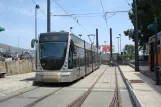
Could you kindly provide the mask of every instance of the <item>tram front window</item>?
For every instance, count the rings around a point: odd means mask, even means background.
[[[66,55],[66,51],[67,43],[65,42],[43,42],[45,43],[40,43],[40,61],[42,66],[44,70],[60,70],[64,63],[65,55]]]

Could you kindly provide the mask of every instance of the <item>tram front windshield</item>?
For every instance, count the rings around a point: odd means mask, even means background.
[[[64,58],[66,53],[66,42],[47,42],[45,43],[41,43],[40,46],[40,59],[43,58],[50,58],[48,57],[53,58]]]
[[[44,70],[60,70],[62,67],[64,63],[66,53],[67,43],[65,42],[43,42],[45,43],[40,43],[40,59],[41,65]]]

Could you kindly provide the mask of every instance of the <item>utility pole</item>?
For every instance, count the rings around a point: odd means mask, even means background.
[[[110,28],[110,61],[112,61],[112,28]]]
[[[98,51],[99,46],[98,39],[98,29],[96,29],[96,41],[97,53]]]
[[[99,46],[98,41],[98,29],[96,29],[96,42],[97,52],[97,56],[98,58],[98,50]],[[99,59],[97,59],[97,60],[98,60]]]
[[[139,57],[138,53],[139,55],[138,50],[138,25],[137,12],[137,0],[133,0],[134,10],[133,8],[134,18],[134,27],[135,41],[135,71],[139,71],[139,61],[138,58]]]
[[[50,32],[50,0],[47,0],[47,32]]]

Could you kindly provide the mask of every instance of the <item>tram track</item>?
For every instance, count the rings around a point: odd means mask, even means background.
[[[106,67],[97,79],[91,87],[90,86],[86,92],[85,92],[79,97],[68,105],[65,107],[81,107],[81,106],[89,95],[93,89],[95,85],[102,76],[107,69],[109,67]]]
[[[0,99],[0,103],[1,103],[13,98],[26,93],[37,89],[41,87],[35,87],[33,88],[23,92],[21,92],[12,96],[5,98],[1,100]]]
[[[37,99],[37,100],[34,101],[23,107],[32,107],[44,99],[54,94],[63,88],[63,87],[60,88],[42,97]]]
[[[115,67],[115,84],[116,84],[113,98],[109,106],[110,107],[122,107],[122,103],[120,91],[118,83],[118,79],[117,75],[116,66]]]

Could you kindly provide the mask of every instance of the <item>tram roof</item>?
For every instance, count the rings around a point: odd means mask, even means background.
[[[72,37],[72,38],[75,43],[75,45],[79,46],[80,47],[84,48],[84,41],[85,41],[85,45],[87,50],[91,50],[91,44],[86,41],[80,38],[74,34],[70,32],[48,32],[44,33],[41,33],[40,36],[52,36],[53,34],[56,35],[65,35],[63,36],[67,35],[67,37],[70,33]],[[96,52],[97,52],[97,49],[95,45],[92,45],[92,50]],[[99,50],[99,49],[98,48],[98,50]]]
[[[39,34],[43,36],[50,35],[52,36],[53,34],[58,35],[62,35],[60,34],[64,35],[68,35],[70,33],[68,32],[47,32],[45,33],[44,33]]]

